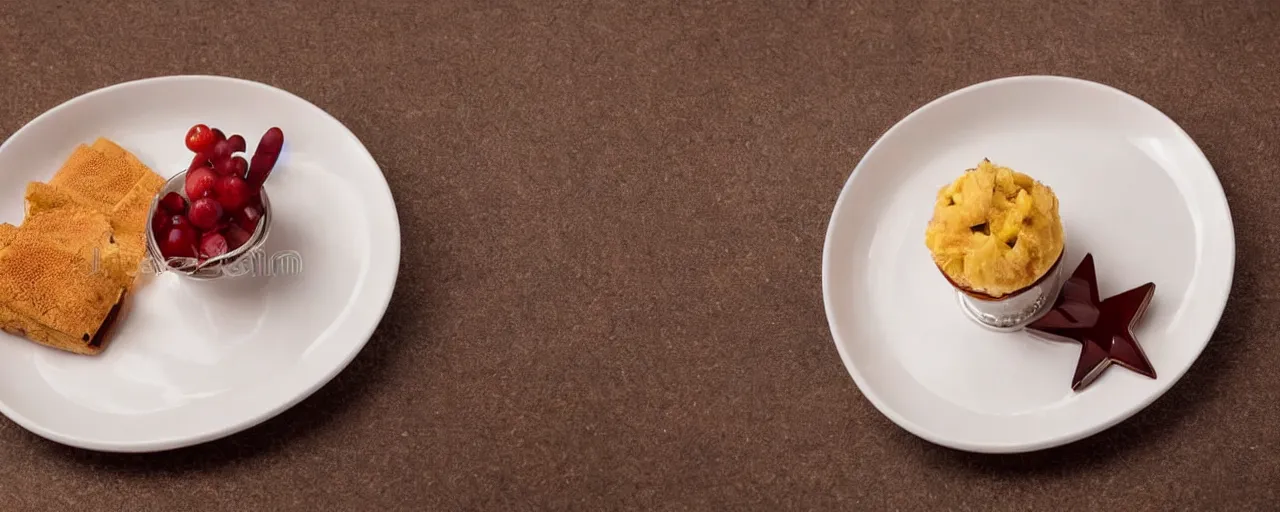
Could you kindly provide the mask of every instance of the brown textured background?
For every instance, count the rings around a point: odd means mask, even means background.
[[[380,162],[397,200],[404,243],[400,283],[382,326],[352,366],[308,401],[255,429],[208,445],[161,454],[128,456],[88,453],[52,444],[0,418],[0,499],[9,510],[386,509],[1017,510],[1067,508],[1076,510],[1273,509],[1280,494],[1280,328],[1276,209],[1280,132],[1280,3],[1269,1],[806,2],[230,1],[141,2],[0,0],[0,137],[68,98],[120,81],[167,74],[218,73],[270,83],[308,98],[350,126]],[[1218,334],[1185,379],[1147,411],[1100,436],[1049,452],[1013,457],[974,456],[929,445],[896,428],[862,398],[840,362],[826,327],[820,289],[820,255],[827,219],[840,187],[866,148],[891,124],[941,93],[990,78],[1031,73],[1071,75],[1115,85],[1145,99],[1181,123],[1217,167],[1234,213],[1238,238],[1236,286]]]

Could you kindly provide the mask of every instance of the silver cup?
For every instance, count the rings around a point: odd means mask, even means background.
[[[1012,332],[1020,330],[1037,319],[1053,305],[1062,284],[1062,262],[1065,256],[1065,247],[1053,266],[1034,283],[1018,291],[997,298],[959,286],[944,273],[943,274],[956,290],[958,303],[962,311],[968,318],[984,328],[999,332]]]
[[[170,192],[177,192],[189,201],[184,191],[187,172],[184,170],[168,180],[151,203],[147,220],[146,234],[148,254],[151,266],[158,272],[171,272],[188,279],[203,281],[237,277],[251,273],[256,269],[244,267],[259,264],[263,261],[262,248],[268,236],[272,222],[272,210],[266,189],[261,190],[262,215],[254,232],[243,246],[220,257],[211,259],[203,264],[194,258],[174,258],[167,260],[162,254],[150,221],[159,210],[159,200]]]

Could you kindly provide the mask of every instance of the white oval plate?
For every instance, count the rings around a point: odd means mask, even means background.
[[[1212,167],[1189,136],[1165,115],[1139,99],[1110,87],[1077,79],[1033,76],[994,80],[953,92],[924,106],[892,127],[869,149],[840,194],[829,225],[823,256],[824,305],[838,353],[859,388],[872,404],[899,426],[928,441],[962,450],[981,452],[1021,452],[1047,448],[1083,438],[1116,424],[1153,402],[1183,375],[1206,346],[1222,314],[1232,282],[1235,250],[1232,222],[1224,193]],[[1155,295],[1135,334],[1159,376],[1154,381],[1114,365],[1082,392],[1073,393],[1069,384],[1081,349],[1078,344],[1038,340],[1025,333],[996,334],[971,323],[958,308],[955,293],[932,263],[923,239],[937,190],[985,158],[1028,174],[1052,187],[1059,197],[1066,233],[1068,275],[1088,252],[1094,255],[1102,298],[1151,281],[1156,284]]]
[[[287,138],[282,155],[267,184],[275,218],[266,247],[268,256],[297,252],[301,272],[239,277],[232,282],[198,283],[170,273],[144,277],[105,352],[93,357],[64,353],[0,332],[0,412],[32,432],[63,444],[101,451],[137,452],[166,450],[208,441],[251,427],[287,409],[323,386],[351,361],[368,340],[386,310],[397,277],[400,252],[399,223],[393,199],[381,170],[359,140],[337,120],[303,99],[265,84],[221,77],[175,76],[123,83],[85,94],[46,112],[16,132],[0,148],[0,221],[20,224],[24,213],[23,192],[27,181],[48,181],[78,143],[91,143],[100,135],[118,142],[165,178],[185,169],[192,156],[182,143],[187,129],[198,122],[246,136],[250,152],[270,126],[279,126]]]

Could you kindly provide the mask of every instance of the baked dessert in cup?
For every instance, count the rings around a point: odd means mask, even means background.
[[[1064,230],[1059,214],[1058,200],[1051,188],[1027,175],[985,160],[940,189],[935,200],[933,215],[926,229],[925,242],[935,264],[945,278],[957,291],[962,310],[973,320],[988,328],[1004,331],[1016,330],[1033,320],[1052,302],[1060,284],[1061,263],[1064,253]]]

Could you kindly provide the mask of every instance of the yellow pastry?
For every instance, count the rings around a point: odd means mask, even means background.
[[[15,240],[0,251],[0,330],[55,348],[81,354],[99,354],[106,344],[106,334],[114,320],[123,301],[125,290],[110,273],[96,271],[94,261],[49,239],[37,236],[23,237],[21,230]],[[98,257],[100,261],[114,262],[118,255],[114,244],[106,243]]]
[[[0,223],[0,249],[2,249],[10,244],[17,234],[19,227],[6,223]]]
[[[24,197],[26,204],[26,218],[43,212],[69,206],[88,208],[106,214],[111,212],[115,203],[108,204],[89,199],[73,192],[43,182],[28,182]]]
[[[114,142],[104,137],[99,137],[94,143],[91,148],[109,157],[121,159],[130,167],[136,169],[146,169],[146,166],[135,156]]]
[[[106,216],[94,210],[75,205],[44,211],[28,217],[19,228],[12,243],[40,241],[56,246],[92,262],[96,251],[100,251],[108,244],[113,243],[113,231]]]
[[[971,169],[938,192],[932,218],[926,230],[925,242],[938,268],[957,286],[967,291],[997,298],[1017,292],[1035,283],[1056,264],[1063,250],[1064,234],[1058,210],[1058,200],[1051,189],[1030,177],[984,159],[976,168]]]
[[[91,145],[79,145],[49,183],[29,183],[25,194],[26,214],[21,226],[0,223],[0,329],[55,348],[81,354],[98,354],[105,348],[108,330],[116,320],[127,291],[132,287],[146,253],[145,235],[150,204],[165,182],[133,155],[108,139],[100,138]]]
[[[113,207],[132,187],[143,174],[149,171],[132,159],[118,153],[103,153],[83,144],[78,146],[72,155],[50,181],[49,184],[59,189],[64,190],[109,208]]]
[[[115,241],[120,247],[122,262],[133,265],[125,270],[130,277],[136,276],[140,264],[146,257],[146,234],[150,207],[153,200],[165,183],[164,179],[152,172],[146,172],[134,186],[115,206],[110,213],[109,220],[114,232]]]

